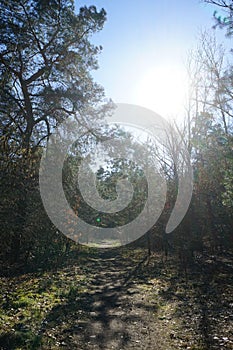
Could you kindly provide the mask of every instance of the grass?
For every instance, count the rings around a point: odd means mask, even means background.
[[[23,349],[36,349],[40,347],[42,338],[40,334],[41,326],[52,309],[65,303],[71,302],[78,296],[87,291],[87,276],[83,274],[78,274],[79,270],[75,267],[42,273],[27,274],[12,278],[4,278],[0,279],[1,285],[0,287],[3,293],[0,303],[0,350],[2,343],[8,349]],[[54,343],[53,339],[50,339],[50,342]]]

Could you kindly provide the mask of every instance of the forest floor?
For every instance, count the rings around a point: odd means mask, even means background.
[[[166,262],[162,262],[162,256],[158,254],[153,255],[148,263],[145,250],[140,249],[129,249],[125,248],[111,249],[90,249],[88,253],[72,252],[63,265],[53,270],[41,271],[0,278],[0,350],[40,349],[117,350],[139,349],[164,350],[186,349],[197,350],[210,350],[233,349],[233,261],[231,253],[215,257],[203,257],[191,265],[186,276],[182,270],[179,261],[174,257],[169,257]]]

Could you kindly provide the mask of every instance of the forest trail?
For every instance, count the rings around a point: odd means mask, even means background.
[[[52,271],[22,275],[9,278],[5,277],[0,278],[3,300],[0,317],[0,350],[26,349],[103,350],[126,350],[130,349],[173,350],[179,349],[206,350],[233,349],[232,314],[232,256],[216,268],[213,261],[206,262],[205,280],[200,276],[200,271],[193,269],[187,282],[172,257],[164,264],[161,255],[154,255],[148,264],[145,251],[126,249],[100,249],[78,259],[74,256],[66,265]]]
[[[132,267],[132,261],[119,255],[115,255],[110,251],[102,251],[97,258],[92,260],[94,271],[88,292],[80,303],[79,307],[86,313],[86,320],[80,324],[79,329],[81,331],[73,335],[73,341],[76,342],[78,349],[101,349],[106,350],[114,349],[118,350],[123,349],[154,349],[156,343],[156,349],[171,349],[170,344],[169,337],[165,337],[165,330],[158,327],[158,321],[155,317],[155,314],[158,310],[158,306],[153,300],[149,301],[147,293],[151,285],[146,279],[141,283],[136,279],[141,267],[145,262],[145,258]]]

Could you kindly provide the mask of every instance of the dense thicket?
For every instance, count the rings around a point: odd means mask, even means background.
[[[103,89],[92,80],[91,71],[98,68],[97,56],[101,48],[91,44],[90,39],[91,35],[102,29],[107,15],[103,9],[99,11],[93,6],[80,8],[79,13],[75,13],[74,2],[69,0],[58,0],[44,1],[40,0],[12,1],[1,1],[0,8],[0,73],[1,81],[0,124],[1,184],[0,191],[1,203],[0,207],[1,219],[1,258],[15,261],[24,260],[37,255],[49,254],[53,248],[52,243],[60,242],[61,238],[46,216],[40,199],[38,187],[38,175],[39,163],[43,147],[54,129],[68,117],[72,115],[86,134],[91,133],[97,134],[96,122],[102,115],[99,107],[96,114],[96,106],[100,104],[104,96]]]
[[[218,44],[216,37],[206,32],[201,35],[197,49],[191,52],[188,61],[188,72],[190,80],[190,87],[188,103],[186,107],[186,120],[183,127],[178,128],[190,152],[194,175],[194,184],[193,197],[187,214],[180,226],[169,236],[162,240],[163,246],[172,250],[176,249],[183,261],[188,260],[192,261],[196,254],[202,254],[206,251],[212,254],[229,250],[233,248],[233,158],[233,118],[232,105],[233,91],[232,76],[233,72],[232,61],[232,52],[227,52],[222,44]],[[205,1],[219,6],[214,13],[215,29],[221,28],[226,31],[227,39],[232,37],[232,17],[233,5],[232,1],[211,1]]]

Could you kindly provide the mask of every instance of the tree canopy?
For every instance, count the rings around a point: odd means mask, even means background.
[[[75,14],[74,2],[69,0],[51,0],[47,1],[37,0],[19,1],[9,0],[0,2],[0,29],[1,33],[0,54],[1,100],[0,104],[1,122],[1,134],[12,139],[19,145],[26,148],[40,144],[42,140],[50,135],[56,125],[72,114],[76,115],[85,110],[89,110],[103,98],[103,89],[97,84],[93,82],[90,72],[98,67],[97,56],[102,48],[91,44],[89,36],[102,29],[106,18],[106,13],[103,9],[98,12],[95,6],[80,8],[79,12]]]

